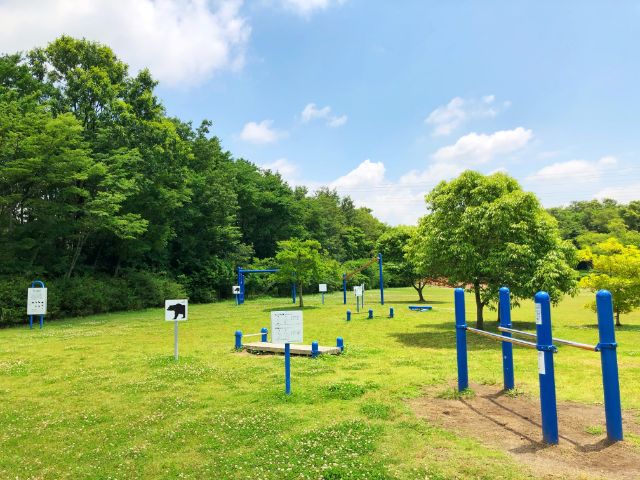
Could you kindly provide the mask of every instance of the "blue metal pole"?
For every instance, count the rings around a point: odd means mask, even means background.
[[[456,288],[454,294],[456,330],[457,363],[458,371],[458,391],[461,392],[468,388],[468,373],[467,350],[466,328],[465,307],[464,290],[461,288]]]
[[[371,319],[373,318],[373,310],[371,309],[369,309],[368,314],[368,318]]]
[[[513,345],[508,342],[502,342],[503,371],[504,385],[504,390],[510,390],[514,389],[514,376],[513,353]],[[510,292],[508,288],[502,287],[499,291],[499,304],[500,326],[512,329],[510,302]],[[512,337],[511,333],[507,332],[502,332],[502,335],[506,337]]]
[[[344,351],[344,341],[342,337],[337,337],[336,342],[336,346],[342,351]]]
[[[245,299],[245,289],[244,274],[241,268],[239,266],[238,268],[238,285],[240,288],[240,293],[238,296],[238,304],[243,304]]]
[[[40,329],[44,328],[43,327],[44,315],[40,315]]]
[[[380,294],[381,300],[381,305],[384,305],[384,291],[383,270],[383,266],[382,253],[378,253],[379,273]]]
[[[540,394],[543,440],[549,444],[557,444],[559,440],[554,369],[554,361],[553,357],[555,350],[553,343],[551,323],[550,297],[547,292],[540,291],[535,296],[536,324]]]
[[[346,315],[346,320],[349,321],[351,320],[351,311],[349,310],[347,310]]]
[[[235,349],[238,350],[242,349],[242,332],[239,330],[238,329],[235,333]]]
[[[312,344],[312,358],[316,358],[319,354],[319,348],[318,341],[313,341]]]
[[[268,340],[267,336],[268,332],[268,330],[266,327],[262,327],[264,328],[261,328],[261,334],[262,332],[261,341],[263,342],[267,342]]]
[[[295,304],[296,302],[296,286],[295,282],[292,282],[292,303]]]
[[[598,319],[599,339],[598,348],[600,352],[601,360],[604,395],[605,413],[608,439],[612,441],[623,441],[623,433],[620,392],[615,334],[613,305],[611,292],[604,290],[599,290],[596,295],[596,302]]]
[[[33,327],[33,316],[31,315],[29,315],[29,326],[31,330]]]
[[[394,309],[392,306],[389,311],[389,318],[394,318]]]
[[[343,304],[346,305],[347,303],[347,285],[346,274],[347,273],[343,274]]]
[[[285,391],[288,396],[291,392],[290,375],[290,343],[285,343]]]

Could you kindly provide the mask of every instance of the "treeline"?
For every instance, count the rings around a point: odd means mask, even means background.
[[[351,200],[325,188],[311,194],[303,187],[292,188],[276,173],[265,170],[222,149],[218,138],[211,134],[213,123],[205,120],[198,126],[168,116],[154,92],[157,83],[146,69],[133,76],[108,46],[64,36],[41,49],[0,56],[0,322],[23,321],[27,282],[39,276],[60,293],[53,302],[53,315],[72,315],[157,305],[168,295],[188,295],[193,302],[206,302],[230,295],[230,286],[235,283],[235,266],[270,263],[279,241],[294,238],[319,240],[328,257],[341,264],[372,256],[377,239],[388,228],[365,208],[356,208]]]
[[[640,246],[640,201],[632,201],[627,204],[621,204],[612,199],[577,201],[572,202],[567,206],[547,209],[558,221],[560,233],[564,239],[569,240],[579,249],[590,247],[612,238],[619,240],[622,244]]]

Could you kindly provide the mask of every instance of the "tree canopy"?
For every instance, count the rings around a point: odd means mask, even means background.
[[[423,266],[435,275],[445,277],[453,284],[464,286],[475,294],[478,328],[483,328],[483,311],[485,306],[494,307],[497,301],[499,287],[508,286],[514,299],[530,298],[539,290],[546,290],[555,302],[565,293],[574,292],[577,282],[572,267],[574,263],[574,248],[560,239],[556,220],[543,209],[534,194],[523,191],[516,180],[501,172],[486,176],[474,171],[466,171],[450,182],[442,182],[425,197],[429,213],[421,220],[418,232],[418,241],[412,244],[413,254],[423,258]]]

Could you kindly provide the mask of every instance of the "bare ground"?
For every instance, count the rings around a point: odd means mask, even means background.
[[[551,446],[542,443],[539,401],[522,395],[514,397],[506,395],[497,386],[471,385],[476,397],[459,399],[437,399],[438,391],[427,391],[425,396],[410,402],[417,415],[431,423],[476,439],[484,445],[506,451],[520,463],[526,464],[534,475],[546,478],[590,479],[595,478],[618,479],[640,479],[640,446],[628,441],[612,443],[607,440],[606,431],[600,434],[587,433],[587,429],[596,426],[605,426],[604,409],[603,405],[588,405],[558,401],[558,410],[560,441],[559,445]],[[637,422],[639,412],[625,411],[623,415],[623,432],[640,435],[640,426]]]

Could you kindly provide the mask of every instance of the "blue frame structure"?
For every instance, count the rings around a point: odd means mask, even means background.
[[[382,305],[384,305],[384,287],[383,266],[383,262],[382,253],[378,253],[376,257],[374,257],[368,262],[363,265],[359,268],[351,272],[347,273],[343,273],[342,279],[343,289],[343,304],[346,305],[347,303],[347,281],[354,275],[367,268],[376,261],[378,263],[379,275],[380,303]]]
[[[240,267],[237,268],[238,274],[238,285],[240,288],[240,294],[237,295],[237,304],[239,305],[244,303],[245,297],[245,274],[250,273],[275,273],[279,271],[279,269],[244,269]],[[292,282],[292,303],[295,304],[296,302],[296,295],[297,297],[295,282]]]

